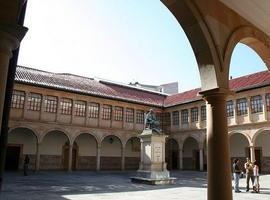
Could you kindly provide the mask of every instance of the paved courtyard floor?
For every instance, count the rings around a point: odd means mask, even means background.
[[[171,176],[179,178],[178,179],[175,185],[155,186],[131,183],[129,177],[135,176],[135,172],[74,172],[70,173],[64,172],[46,172],[30,173],[30,175],[25,177],[19,172],[5,174],[5,180],[2,193],[0,195],[0,200],[162,200],[207,200],[207,189],[206,172],[176,171],[171,172]],[[270,175],[261,175],[261,194],[256,194],[245,191],[245,180],[241,178],[240,185],[243,193],[234,193],[233,195],[235,200],[270,200]]]

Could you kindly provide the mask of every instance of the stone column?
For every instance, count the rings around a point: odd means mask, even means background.
[[[122,171],[125,170],[125,149],[124,145],[121,149],[121,169]]]
[[[230,91],[217,88],[206,92],[201,92],[206,103],[207,107],[207,142],[208,146],[207,153],[208,158],[207,162],[208,172],[207,176],[208,182],[208,200],[232,200],[232,192],[231,175],[230,168],[231,170],[231,165],[229,153],[229,143],[227,122],[226,111],[226,97],[229,92]]]
[[[99,144],[97,144],[96,160],[96,171],[100,171],[100,164],[101,150],[101,145]]]
[[[248,123],[251,123],[252,121],[252,116],[251,101],[251,97],[247,97],[247,108],[248,106],[247,111],[248,119]]]
[[[88,118],[89,114],[89,103],[90,102],[86,101],[85,115],[85,123],[84,123],[86,127],[88,122],[89,116]]]
[[[250,150],[250,158],[251,162],[254,162],[256,160],[255,155],[255,148],[253,144],[251,144],[250,148],[249,146]]]
[[[69,152],[68,165],[68,170],[69,172],[72,171],[72,152],[73,146],[71,143],[69,146]]]
[[[234,110],[234,123],[235,125],[238,124],[237,117],[238,117],[237,112],[237,100],[235,99],[233,100]]]
[[[113,126],[114,116],[114,112],[115,106],[111,106],[111,118],[110,125],[111,129]]]
[[[40,142],[37,142],[36,149],[36,160],[35,167],[35,171],[39,171],[40,165]]]
[[[25,94],[25,99],[23,113],[23,117],[21,118],[25,119],[27,114],[28,104],[29,92],[26,91]]]
[[[135,108],[134,109],[134,117],[133,130],[136,130],[136,114],[137,112]]]
[[[123,107],[123,119],[122,128],[125,129],[126,129],[126,107]]]
[[[179,170],[183,170],[183,150],[181,147],[179,150],[179,168],[178,166]]]
[[[200,148],[199,151],[200,162],[199,160],[200,164],[200,171],[203,171],[204,170],[204,166],[203,155],[203,148]]]
[[[99,114],[98,123],[98,127],[102,126],[101,125],[102,120],[102,116],[103,104],[100,103],[99,106]]]
[[[17,37],[16,35],[20,33],[9,33],[14,31],[15,32],[20,31],[18,30],[8,30],[11,27],[2,27],[1,25],[0,30],[0,92],[0,128],[2,125],[2,121],[3,111],[5,96],[7,78],[9,65],[9,61],[12,56],[12,51],[19,47],[20,41]],[[6,28],[7,30],[6,30],[2,30]]]
[[[39,120],[42,121],[42,115],[44,114],[45,108],[45,96],[41,94],[41,104],[40,109],[39,113],[40,111],[39,116]]]
[[[199,106],[198,109],[198,128],[201,129],[202,128],[201,119],[201,106]]]
[[[263,112],[264,120],[267,121],[267,117],[268,119],[267,114],[267,104],[265,96],[265,94],[260,95],[262,96],[263,110]]]
[[[56,119],[56,122],[59,122],[60,117],[61,113],[61,97],[58,96],[57,99],[57,106],[56,117],[55,121]]]
[[[73,124],[73,122],[75,114],[75,101],[77,100],[73,99],[72,102],[72,109],[71,118],[71,122],[69,123]]]

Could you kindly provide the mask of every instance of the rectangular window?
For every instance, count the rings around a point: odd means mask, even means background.
[[[181,111],[181,124],[188,124],[188,109],[185,109]]]
[[[166,130],[171,126],[171,114],[169,112],[165,112],[163,115],[163,120],[161,120],[159,121],[161,126],[159,127]]]
[[[237,99],[237,115],[239,116],[247,114],[247,99],[245,98],[241,98],[243,99]]]
[[[123,107],[119,107],[117,106],[115,107],[114,108],[114,120],[117,121],[123,121]]]
[[[267,95],[266,93],[265,99],[266,101],[267,111],[270,111],[270,93],[268,93]]]
[[[60,104],[61,114],[70,115],[71,115],[72,111],[72,100],[67,98],[62,98],[60,102]]]
[[[76,116],[85,117],[86,111],[86,102],[84,101],[75,101],[74,108],[75,109],[74,113],[75,111],[74,115]]]
[[[57,97],[53,96],[45,96],[45,102],[44,100],[45,106],[45,112],[56,113],[57,111]]]
[[[126,108],[126,122],[131,123],[135,122],[134,121],[134,109],[130,108]]]
[[[252,96],[250,102],[251,100],[251,112],[254,113],[262,112],[263,109],[262,105],[263,106],[262,100],[262,96],[258,95],[256,96]]]
[[[198,122],[198,107],[193,107],[195,108],[191,108],[191,122]]]
[[[37,93],[30,93],[29,97],[28,98],[28,110],[36,111],[40,111],[41,109],[41,107],[42,95]]]
[[[24,107],[25,97],[25,93],[24,91],[14,90],[12,94],[11,108],[23,109]]]
[[[179,125],[179,111],[173,111],[172,114],[172,121],[173,125]]]
[[[144,124],[144,111],[142,110],[137,110],[136,113],[136,123],[140,124]]]
[[[99,104],[97,103],[89,103],[89,118],[98,118],[99,116]]]
[[[206,106],[204,105],[205,106],[201,106],[201,121],[205,121],[206,119]]]
[[[226,102],[227,113],[227,117],[231,117],[234,116],[234,105],[232,100]]]
[[[105,120],[111,120],[112,111],[112,107],[109,105],[103,105],[102,110],[102,119]]]

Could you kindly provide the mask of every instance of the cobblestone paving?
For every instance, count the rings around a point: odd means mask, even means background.
[[[135,172],[74,172],[70,173],[62,172],[46,172],[30,173],[30,175],[25,177],[20,173],[5,173],[5,180],[2,193],[0,195],[0,200],[161,200],[177,200],[206,200],[207,188],[206,173],[202,172],[181,171],[171,171],[171,176],[179,178],[178,179],[175,185],[155,186],[131,183],[129,177],[135,176]],[[240,184],[243,193],[233,193],[235,200],[270,200],[270,175],[264,175],[260,177],[261,183],[261,194],[255,194],[248,192],[244,192],[245,180],[241,178]]]

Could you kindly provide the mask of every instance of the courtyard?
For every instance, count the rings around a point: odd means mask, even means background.
[[[29,176],[23,176],[21,172],[9,172],[5,174],[5,182],[3,186],[3,190],[0,197],[1,200],[85,200],[127,200],[154,200],[161,199],[202,200],[207,199],[207,187],[206,172],[184,171],[172,171],[170,176],[178,178],[176,184],[172,185],[162,185],[156,186],[131,183],[129,178],[135,175],[136,171],[124,172],[109,171],[99,172],[86,172],[81,171],[68,173],[68,172],[41,171],[37,173],[30,173]],[[254,194],[249,192],[245,192],[245,180],[243,177],[240,181],[242,193],[233,194],[234,200],[268,200],[270,197],[270,175],[261,175],[261,194]]]

